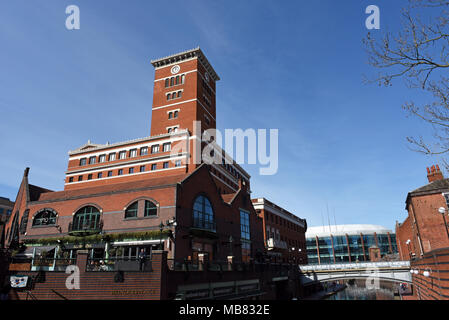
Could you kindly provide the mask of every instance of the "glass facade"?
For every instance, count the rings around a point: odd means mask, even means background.
[[[308,259],[309,264],[327,264],[353,262],[361,262],[370,260],[369,248],[377,246],[380,250],[381,257],[389,254],[393,254],[397,253],[396,236],[390,233],[382,234],[374,234],[369,234],[333,235],[316,237],[316,236],[306,238],[306,242]]]

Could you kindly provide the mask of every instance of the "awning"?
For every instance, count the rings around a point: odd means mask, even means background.
[[[123,246],[142,245],[156,245],[161,243],[161,240],[134,240],[130,241],[126,241],[114,242],[111,244],[114,246]],[[164,239],[162,239],[162,244],[164,241]]]

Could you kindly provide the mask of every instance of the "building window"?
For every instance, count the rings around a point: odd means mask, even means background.
[[[129,206],[128,207],[125,212],[125,219],[128,218],[132,218],[137,217],[138,209],[138,203],[137,201],[135,202]]]
[[[174,77],[170,78],[170,86],[173,86],[174,84],[174,78],[172,78]]]
[[[169,81],[170,81],[168,77],[166,80],[165,78],[165,86],[166,88],[169,87]]]
[[[126,157],[126,151],[121,151],[119,154],[119,159],[125,159]]]
[[[96,207],[90,206],[86,206],[77,211],[73,218],[73,222],[71,226],[69,224],[69,230],[72,231],[95,230],[101,229],[100,216],[100,212]]]
[[[129,174],[133,174],[134,172],[134,168],[132,167],[133,168],[129,168]]]
[[[168,119],[172,119],[173,117],[173,112],[169,112],[168,115]]]
[[[163,168],[165,169],[169,168],[169,162],[163,162]]]
[[[193,227],[215,231],[216,229],[214,219],[214,215],[211,203],[210,203],[209,199],[202,195],[196,198],[194,202],[193,209]]]
[[[152,172],[153,171],[157,169],[157,164],[152,164],[151,167]]]
[[[174,115],[173,113],[174,118],[177,118],[178,116],[178,111],[174,111]]]
[[[49,225],[55,225],[56,223],[57,214],[54,210],[50,209],[42,209],[42,211],[39,211],[35,214],[32,225],[34,226]]]
[[[145,204],[144,215],[146,217],[150,216],[154,216],[157,215],[157,206],[152,202],[148,200],[145,200]]]
[[[250,240],[250,230],[249,213],[245,211],[241,210],[240,211],[240,220],[241,234],[241,238],[246,240]]]
[[[180,78],[179,75],[178,76],[177,75],[175,79],[175,83],[177,86],[180,82]]]
[[[102,154],[104,155],[100,155],[99,158],[99,163],[102,163],[106,161],[106,155]]]
[[[115,161],[116,159],[116,153],[110,153],[108,159],[108,161]]]
[[[175,163],[175,167],[180,167],[181,165],[181,160],[176,160]]]
[[[184,84],[185,82],[185,75],[183,75],[185,74],[181,75],[181,84]]]
[[[169,94],[167,94],[167,98],[166,99],[167,101],[170,100],[171,95]]]
[[[181,98],[182,95],[182,91],[178,91],[177,94],[177,98]]]
[[[83,176],[82,175],[78,177],[78,181],[82,181],[83,180]]]
[[[176,92],[173,92],[171,96],[171,99],[175,99],[176,97]]]
[[[112,177],[113,173],[112,171],[108,171],[107,175],[108,177]]]
[[[69,183],[71,183],[75,180],[74,179],[73,177],[69,177]]]
[[[145,165],[141,165],[143,166],[140,166],[140,172],[144,172],[145,170]]]
[[[92,174],[88,174],[88,180],[92,180],[93,175]]]
[[[96,162],[96,157],[94,156],[92,157],[90,157],[89,160],[89,164],[95,164]]]
[[[130,158],[138,156],[137,155],[137,149],[134,149],[130,150]]]
[[[82,166],[86,165],[87,158],[86,160],[86,158],[82,158],[81,160],[80,158],[80,162],[79,165]]]
[[[141,148],[140,149],[140,154],[141,156],[149,154],[148,153],[148,147],[143,147]]]
[[[171,143],[164,143],[163,146],[163,152],[169,152],[171,149]]]
[[[153,145],[151,148],[151,153],[158,153],[159,151],[159,145]]]
[[[102,177],[102,172],[99,172],[97,176],[98,179],[101,179]]]
[[[122,175],[123,173],[123,169],[119,169],[118,171],[118,175]]]

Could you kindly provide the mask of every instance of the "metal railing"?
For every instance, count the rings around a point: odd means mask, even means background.
[[[118,258],[90,258],[87,260],[86,271],[93,272],[121,271],[137,271],[152,272],[152,260],[148,258],[142,260],[138,258],[134,257],[130,258],[125,258],[122,257]]]
[[[167,259],[167,265],[169,270],[174,271],[198,272],[202,271],[221,272],[230,272],[230,271],[259,273],[268,272],[275,273],[279,276],[286,276],[290,270],[296,270],[296,265],[292,264],[270,263],[260,263],[256,262],[248,263],[241,262],[233,263],[229,263],[226,261],[213,261],[203,262],[196,260],[181,260]]]
[[[31,265],[31,270],[35,270],[58,271],[64,271],[65,273],[66,268],[70,265],[75,265],[76,263],[76,258],[36,258],[32,260]]]
[[[214,222],[203,219],[194,219],[193,222],[193,228],[197,228],[211,231],[215,232],[216,230],[216,223]]]
[[[301,271],[324,271],[328,270],[333,271],[333,270],[352,269],[363,269],[376,267],[375,268],[410,268],[410,261],[388,261],[386,262],[373,262],[349,263],[344,263],[320,265],[303,265],[299,266]]]
[[[70,222],[68,228],[68,232],[71,233],[91,233],[100,232],[103,228],[103,221],[101,218],[99,221],[93,220],[89,221],[77,222]]]

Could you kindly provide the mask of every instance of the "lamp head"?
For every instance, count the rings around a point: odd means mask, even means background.
[[[438,211],[440,214],[444,214],[446,211],[447,210],[443,207],[440,207],[438,210]]]

